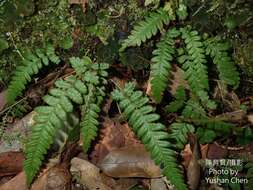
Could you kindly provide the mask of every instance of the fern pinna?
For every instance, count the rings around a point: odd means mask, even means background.
[[[206,55],[210,56],[217,68],[219,73],[219,79],[225,83],[236,87],[239,82],[239,75],[228,53],[228,47],[226,44],[222,43],[216,38],[211,38],[203,40],[196,30],[192,30],[190,26],[178,28],[174,27],[167,30],[162,30],[163,26],[168,25],[170,20],[175,20],[175,15],[177,15],[179,19],[185,19],[187,15],[186,7],[182,1],[179,1],[178,7],[174,10],[168,10],[168,7],[160,8],[155,12],[151,12],[150,16],[145,16],[144,20],[136,24],[127,39],[123,41],[120,51],[124,51],[128,47],[135,46],[139,46],[158,32],[158,30],[162,31],[162,36],[159,42],[157,43],[156,48],[153,52],[152,62],[150,72],[151,93],[157,103],[162,102],[163,94],[170,78],[171,62],[175,60],[181,65],[184,71],[184,75],[190,87],[191,93],[199,98],[204,106],[209,109],[215,109],[217,105],[214,101],[210,100],[208,93],[209,89],[209,85],[207,65],[206,66],[208,60]],[[176,53],[174,44],[178,50]],[[181,41],[177,39],[181,36]]]
[[[171,62],[173,58],[175,51],[174,42],[175,44],[174,38],[178,37],[180,33],[179,31],[174,28],[170,30],[162,37],[161,41],[157,43],[157,49],[154,50],[153,53],[154,56],[151,61],[152,61],[151,68],[150,76],[151,80],[151,86],[152,94],[158,104],[161,101],[163,92],[166,89],[170,74],[171,69],[172,67]]]
[[[124,41],[120,50],[124,52],[125,48],[132,46],[140,46],[141,44],[142,43],[149,39],[154,35],[160,30],[162,29],[164,24],[168,24],[173,18],[172,16],[168,14],[168,12],[163,9],[160,9],[155,12],[151,12],[150,15],[145,18],[145,21],[142,21],[136,25],[135,26],[131,33],[131,35],[125,40]]]
[[[217,69],[219,73],[219,77],[224,83],[232,86],[237,87],[239,82],[239,74],[233,61],[232,62],[232,58],[228,55],[229,45],[228,43],[222,43],[220,39],[216,37],[217,38],[210,38],[205,41],[206,53],[208,55],[210,55],[213,60],[214,63],[217,67]]]
[[[14,102],[17,97],[17,96],[21,95],[26,86],[26,84],[32,80],[32,76],[38,73],[41,68],[45,65],[47,66],[50,63],[58,64],[60,61],[59,57],[55,54],[55,51],[53,45],[49,44],[47,44],[45,49],[36,49],[34,53],[30,52],[26,52],[23,58],[21,65],[17,67],[13,77],[12,78],[7,90],[7,100],[10,104]]]
[[[188,189],[184,182],[183,175],[178,166],[175,149],[173,151],[173,145],[169,141],[169,134],[165,131],[166,129],[164,125],[158,122],[159,116],[158,114],[153,113],[153,108],[149,105],[146,104],[150,101],[147,97],[143,97],[143,93],[140,91],[135,91],[135,87],[133,83],[127,83],[124,89],[117,89],[112,93],[113,99],[119,102],[119,106],[123,112],[123,116],[127,119],[129,124],[133,129],[133,130],[140,139],[145,146],[147,150],[151,152],[151,156],[157,165],[162,166],[163,174],[175,185],[176,189],[184,190]]]
[[[64,121],[74,112],[74,104],[84,106],[90,110],[85,112],[82,119],[86,122],[85,125],[81,125],[80,127],[83,132],[84,144],[91,141],[95,135],[92,131],[96,130],[96,122],[94,126],[94,120],[97,120],[97,115],[94,115],[94,109],[97,114],[100,110],[99,105],[101,103],[103,94],[103,86],[106,82],[105,78],[107,74],[106,70],[109,66],[106,64],[93,64],[91,60],[87,57],[82,58],[84,59],[76,58],[71,58],[70,61],[71,66],[75,69],[77,75],[70,76],[64,80],[60,79],[55,82],[55,87],[50,90],[48,95],[44,96],[43,99],[47,105],[38,107],[35,109],[36,113],[34,120],[35,124],[32,128],[32,133],[25,150],[26,158],[24,165],[24,169],[26,173],[28,185],[30,184],[37,173],[48,150],[54,141],[55,135],[57,135],[57,131],[61,130],[64,126]],[[95,96],[97,95],[96,101],[91,101],[87,100],[87,97]],[[86,125],[90,128],[85,130]],[[91,87],[95,90],[90,91]]]
[[[193,30],[194,31],[187,29],[189,28],[181,28],[180,30],[186,46],[186,53],[181,60],[181,64],[183,64],[182,68],[184,69],[185,73],[185,79],[187,80],[190,87],[193,93],[198,96],[203,103],[209,108],[214,109],[216,106],[214,102],[209,100],[209,97],[207,91],[209,90],[208,77],[208,73],[206,63],[205,51],[204,46],[201,40],[201,37],[199,36],[197,31]]]

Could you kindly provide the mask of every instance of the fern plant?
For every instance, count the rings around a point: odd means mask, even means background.
[[[219,135],[230,135],[234,125],[222,121],[208,115],[209,110],[213,110],[217,108],[217,104],[209,95],[210,90],[209,86],[208,69],[207,65],[214,64],[219,74],[219,80],[226,84],[235,88],[239,83],[239,74],[229,54],[229,46],[217,37],[213,37],[209,38],[205,36],[202,38],[198,31],[193,29],[189,26],[178,25],[169,27],[164,23],[164,29],[159,28],[161,35],[157,35],[158,29],[158,25],[150,22],[158,18],[157,13],[152,13],[139,24],[137,23],[133,30],[126,40],[122,44],[122,51],[131,46],[139,46],[152,36],[151,34],[156,35],[158,40],[151,61],[149,81],[151,85],[151,95],[157,104],[163,103],[163,95],[169,83],[172,79],[170,74],[173,62],[182,68],[184,78],[188,84],[189,89],[179,89],[175,95],[175,101],[170,103],[165,109],[169,112],[177,112],[182,109],[181,115],[178,119],[179,123],[184,122],[192,124],[197,127],[197,133],[200,137],[212,133],[212,140],[217,137],[214,131]],[[184,20],[187,16],[187,9],[183,0],[181,0],[177,1],[166,2],[164,7],[158,9],[165,11],[167,16],[164,15],[164,19],[171,18],[175,20]],[[150,28],[149,32],[145,33],[147,28]],[[206,141],[202,138],[201,143]],[[152,27],[154,32],[150,32]],[[159,17],[160,21],[163,18]]]
[[[77,105],[84,106],[88,109],[83,112],[82,122],[81,122],[80,126],[84,139],[84,145],[89,144],[94,136],[93,130],[96,126],[97,115],[94,115],[94,109],[97,114],[100,111],[99,105],[101,102],[104,95],[103,90],[104,90],[103,86],[107,81],[103,78],[107,76],[106,68],[108,68],[108,64],[93,64],[91,60],[87,57],[82,58],[84,59],[76,58],[70,58],[70,65],[76,70],[76,74],[65,79],[60,79],[55,82],[55,87],[50,90],[48,95],[44,96],[43,99],[47,105],[38,107],[35,109],[36,113],[34,120],[35,124],[32,128],[32,133],[27,144],[25,149],[26,159],[24,163],[24,169],[26,173],[28,185],[30,184],[37,173],[48,150],[53,143],[56,135],[64,126],[64,122],[74,111],[74,106]],[[96,94],[96,101],[92,101],[88,100],[88,97],[94,96]],[[84,147],[87,149],[88,145]]]
[[[129,125],[133,128],[133,130],[140,139],[145,146],[147,150],[151,152],[151,156],[155,163],[161,167],[162,167],[163,173],[175,186],[177,190],[178,189],[182,190],[187,189],[187,186],[185,185],[182,173],[179,168],[176,160],[176,153],[173,149],[173,145],[169,141],[169,134],[164,130],[166,129],[164,125],[158,122],[160,116],[154,113],[153,112],[153,108],[146,104],[150,101],[147,97],[143,97],[143,93],[140,91],[135,91],[134,89],[135,87],[133,83],[127,83],[124,89],[116,89],[112,94],[113,98],[119,103],[119,107],[122,109],[124,117],[128,120]]]
[[[26,88],[27,83],[31,81],[32,80],[32,76],[38,73],[42,69],[44,65],[46,66],[50,64],[48,63],[59,64],[60,60],[58,56],[55,53],[54,47],[50,44],[47,44],[46,48],[44,49],[36,49],[34,53],[30,52],[26,52],[20,66],[17,67],[9,85],[7,91],[7,100],[9,104],[13,103],[17,97],[21,95],[23,90]]]
[[[208,94],[209,86],[206,54],[210,56],[217,67],[219,72],[219,79],[229,85],[236,86],[239,82],[239,75],[231,59],[228,55],[228,48],[223,47],[223,43],[216,38],[212,38],[205,40],[203,40],[196,30],[193,30],[189,27],[181,27],[178,29],[174,27],[167,31],[162,35],[161,40],[157,43],[156,48],[153,52],[153,55],[150,74],[151,88],[152,94],[157,103],[161,102],[163,94],[169,80],[169,75],[171,68],[171,63],[177,60],[178,64],[181,65],[184,71],[184,75],[190,87],[192,93],[196,96],[198,96],[202,103],[209,109],[216,109],[216,104],[210,98]],[[164,14],[151,13],[149,17],[146,17],[144,21],[136,25],[127,39],[123,41],[121,51],[122,51],[131,46],[139,46],[153,35],[157,34],[158,28],[161,32],[162,22],[153,23],[152,21],[159,18],[160,20],[170,18],[174,18],[175,12],[168,16],[169,12],[161,8],[159,10],[163,10]],[[184,46],[178,49],[179,51],[175,52],[175,48],[174,43],[178,46]],[[179,8],[182,3],[179,3]]]

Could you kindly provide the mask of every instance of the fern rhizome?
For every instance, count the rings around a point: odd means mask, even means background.
[[[218,103],[211,98],[208,74],[208,67],[215,66],[220,80],[225,86],[236,88],[239,82],[239,75],[229,53],[229,46],[217,37],[203,37],[195,30],[188,26],[178,25],[174,26],[172,21],[185,19],[187,15],[185,4],[179,4],[174,11],[167,7],[161,8],[151,13],[141,22],[136,24],[127,39],[124,40],[120,49],[120,54],[130,47],[139,46],[149,40],[154,40],[156,44],[152,55],[149,79],[151,87],[151,97],[149,98],[136,88],[133,82],[127,83],[124,88],[116,86],[111,95],[121,111],[123,116],[136,135],[142,142],[150,153],[152,158],[158,166],[160,166],[164,174],[177,190],[188,190],[184,177],[182,168],[177,161],[178,153],[187,144],[187,134],[195,132],[199,135],[201,142],[206,143],[205,135],[214,137],[210,141],[220,135],[229,135],[233,129],[233,125],[213,117],[208,111],[217,109]],[[28,184],[31,184],[34,178],[38,173],[48,151],[53,144],[56,137],[66,125],[66,121],[78,112],[81,117],[78,123],[78,128],[83,144],[84,152],[88,150],[98,133],[99,115],[103,101],[108,92],[106,88],[109,65],[105,63],[96,63],[86,56],[82,58],[73,57],[69,59],[70,66],[75,70],[75,74],[56,81],[46,96],[42,97],[45,104],[34,109],[36,113],[31,135],[26,145],[25,150],[26,159],[24,163],[24,168],[27,178]],[[49,63],[58,64],[61,60],[56,54],[52,45],[48,45],[44,48],[35,50],[24,55],[21,66],[17,67],[8,89],[8,103],[14,102],[17,97],[21,95],[26,86],[31,80],[33,75],[38,74],[41,68]],[[165,107],[165,112],[177,112],[181,114],[174,123],[167,127],[162,124],[154,106],[148,105],[151,98],[157,104],[163,103],[164,95],[171,77],[172,67],[176,64],[182,69],[187,86],[180,86],[174,96],[174,100]],[[159,1],[147,1],[148,4]]]

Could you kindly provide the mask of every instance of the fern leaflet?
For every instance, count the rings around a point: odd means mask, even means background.
[[[180,32],[174,28],[174,29],[169,30],[157,45],[157,49],[152,52],[154,56],[151,61],[153,62],[151,66],[150,76],[151,80],[151,86],[152,94],[154,97],[157,103],[160,103],[162,99],[162,95],[167,86],[168,81],[171,68],[171,62],[173,58],[173,54],[175,53],[174,47],[174,42],[173,38],[175,38],[179,36]]]
[[[149,100],[147,97],[143,97],[143,93],[140,91],[135,91],[133,83],[127,83],[124,89],[117,89],[112,93],[113,99],[119,102],[119,105],[123,112],[124,117],[126,118],[136,134],[141,140],[145,146],[147,150],[151,152],[151,156],[155,163],[163,167],[163,172],[166,177],[173,183],[176,189],[185,190],[187,189],[186,185],[185,185],[182,173],[178,167],[176,156],[176,152],[170,148],[174,146],[168,141],[169,137],[168,132],[165,132],[165,126],[157,122],[159,115],[152,113],[153,108],[147,104]]]
[[[139,22],[138,24],[134,26],[134,28],[131,33],[129,37],[125,40],[124,41],[120,50],[120,51],[124,51],[127,47],[134,46],[140,46],[141,44],[142,43],[149,39],[159,31],[157,30],[161,30],[162,29],[164,24],[168,24],[171,19],[172,19],[170,15],[166,11],[161,8],[155,12],[150,13],[150,15],[146,17],[144,21]]]
[[[31,77],[39,72],[39,70],[43,67],[43,63],[44,65],[48,65],[50,61],[53,63],[58,64],[60,61],[59,57],[55,54],[53,45],[48,44],[46,48],[46,50],[40,49],[36,49],[35,54],[28,52],[24,55],[24,59],[22,61],[22,65],[18,66],[12,78],[7,90],[7,100],[9,104],[13,103],[17,97],[21,95],[23,90],[25,89],[27,83],[31,81],[32,79]]]
[[[209,97],[206,91],[209,90],[207,68],[205,64],[206,62],[205,54],[205,50],[201,41],[201,39],[197,31],[189,31],[189,29],[185,28],[181,28],[180,30],[182,33],[182,38],[184,39],[186,46],[186,48],[188,55],[182,55],[179,60],[183,65],[182,69],[183,68],[185,72],[185,78],[186,78],[193,93],[196,94],[207,107],[212,109],[216,108],[216,104],[213,101],[209,100]]]
[[[232,59],[228,54],[229,45],[225,43],[221,43],[217,38],[211,38],[207,40],[206,40],[205,44],[206,48],[206,53],[212,57],[213,61],[216,65],[219,72],[219,78],[224,82],[229,85],[231,85],[235,87],[238,86],[240,78],[239,79],[239,74],[233,61],[232,60]]]

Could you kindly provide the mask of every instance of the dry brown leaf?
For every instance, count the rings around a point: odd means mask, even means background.
[[[91,153],[91,157],[92,163],[96,163],[103,159],[111,150],[126,146],[137,145],[141,142],[136,139],[134,134],[127,124],[120,124],[119,119],[116,117],[111,119],[107,117],[105,117],[103,122],[102,125],[103,126],[100,133],[100,138],[99,142],[95,145],[93,152]]]
[[[186,80],[184,80],[183,74],[183,70],[179,67],[177,65],[173,65],[173,69],[171,73],[171,77],[170,84],[168,84],[168,88],[171,94],[174,95],[175,95],[176,91],[177,91],[178,87],[182,86],[186,89],[189,89],[189,86]],[[151,89],[150,79],[147,83],[146,88],[146,94],[152,98]]]
[[[8,152],[4,153],[1,153],[0,156],[0,177],[12,175],[16,175],[18,173],[22,171],[23,165],[24,156],[23,155],[21,152]]]
[[[20,173],[10,180],[4,184],[0,186],[0,190],[28,190],[28,188],[26,184],[26,177],[24,172],[22,172]]]
[[[159,178],[155,179],[151,179],[151,185],[150,190],[167,190],[167,187],[163,179],[162,178]]]
[[[228,150],[223,148],[215,143],[211,144],[209,144],[209,146],[207,156],[208,159],[221,159],[226,157],[228,153]]]
[[[159,167],[155,165],[154,161],[152,160],[151,159],[150,154],[145,150],[144,146],[137,146],[133,147],[126,147],[113,150],[100,162],[99,161],[98,165],[106,175],[117,178],[120,177],[142,177],[149,178],[160,177],[161,175],[161,171]]]
[[[47,170],[34,182],[31,188],[31,190],[70,190],[71,184],[71,177],[70,173],[67,168],[63,165],[58,165]]]
[[[230,93],[227,89],[225,85],[218,81],[215,90],[214,94],[214,98],[217,99],[221,100],[224,106],[224,110],[230,112],[231,112],[235,111],[240,110],[241,102],[239,98],[236,93],[232,91]]]
[[[173,69],[171,74],[172,78],[171,82],[173,83],[169,84],[169,90],[171,94],[175,95],[176,91],[177,91],[178,87],[182,86],[186,89],[189,89],[189,86],[186,80],[185,81],[183,74],[184,76],[184,71],[179,67],[177,65],[173,65]]]
[[[187,170],[187,180],[189,187],[191,190],[195,190],[198,188],[201,176],[200,177],[201,168],[199,162],[200,158],[201,160],[201,155],[199,143],[198,143],[196,135],[191,134],[187,137],[189,137],[191,151],[192,153],[191,157]]]
[[[79,183],[86,187],[90,190],[95,190],[99,189],[104,190],[114,190],[116,183],[113,179],[100,173],[100,169],[94,165],[89,162],[88,161],[77,158],[73,158],[71,161],[71,168],[70,170],[72,174],[73,178],[77,179]]]

